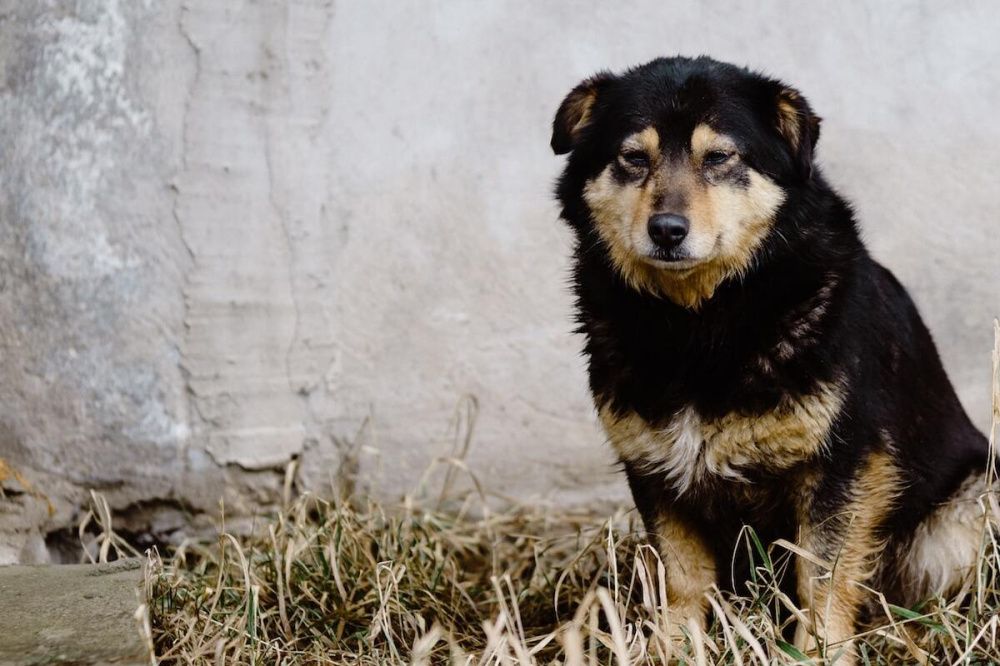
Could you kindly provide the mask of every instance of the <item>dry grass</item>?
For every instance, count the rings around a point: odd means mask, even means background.
[[[308,494],[294,499],[256,535],[240,537],[222,533],[215,543],[187,543],[164,559],[152,553],[147,584],[153,637],[160,663],[373,664],[399,663],[510,664],[658,664],[674,659],[694,664],[752,664],[795,663],[807,659],[788,643],[797,611],[774,583],[797,556],[780,544],[765,548],[748,529],[740,545],[755,561],[748,597],[712,592],[713,621],[705,635],[692,628],[681,642],[669,641],[665,619],[665,584],[662,565],[640,538],[632,514],[621,513],[608,517],[517,508],[493,513],[477,492],[442,505],[439,494],[420,493],[393,507],[357,498],[329,502]],[[1000,663],[1000,547],[993,529],[985,524],[977,574],[961,598],[936,600],[909,610],[884,603],[880,627],[858,636],[861,663]],[[1000,388],[994,389],[994,416],[1000,415]]]

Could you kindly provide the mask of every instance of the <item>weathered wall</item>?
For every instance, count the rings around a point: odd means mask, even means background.
[[[468,463],[497,492],[524,499],[583,501],[624,495],[590,412],[565,284],[569,238],[557,221],[549,190],[561,163],[547,150],[550,116],[571,85],[599,68],[620,68],[665,53],[703,53],[764,69],[798,84],[825,119],[819,154],[830,178],[855,200],[874,252],[910,286],[938,340],[964,402],[985,427],[991,318],[1000,314],[1000,209],[993,180],[1000,169],[996,27],[1000,10],[994,3],[852,2],[831,4],[695,2],[585,3],[248,1],[0,0],[0,488],[0,561],[45,559],[64,526],[74,523],[89,487],[103,491],[136,528],[168,534],[187,520],[210,521],[223,494],[231,516],[276,502],[286,461],[299,455],[299,483],[322,490],[334,479],[339,461],[359,443],[362,472],[388,495],[407,491],[431,459],[452,450],[451,422],[462,396],[474,395],[481,406]]]

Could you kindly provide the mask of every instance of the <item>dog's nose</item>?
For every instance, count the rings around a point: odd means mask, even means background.
[[[672,249],[680,245],[688,233],[690,224],[687,218],[676,214],[656,214],[649,218],[647,228],[649,236],[657,246],[663,249]]]

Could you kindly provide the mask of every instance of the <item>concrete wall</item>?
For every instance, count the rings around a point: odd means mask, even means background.
[[[624,497],[624,487],[598,434],[589,404],[565,283],[570,238],[557,221],[549,189],[562,163],[548,151],[548,125],[561,98],[578,80],[600,68],[622,68],[662,54],[705,54],[760,68],[798,84],[826,120],[818,154],[828,174],[856,203],[874,252],[910,286],[936,336],[960,394],[979,424],[986,426],[992,317],[1000,314],[1000,202],[994,191],[1000,160],[998,6],[993,3],[640,2],[621,7],[614,3],[311,1],[0,0],[0,488],[0,561],[47,559],[93,488],[106,494],[131,528],[168,536],[185,525],[210,523],[224,494],[227,515],[238,516],[278,501],[285,463],[299,456],[298,484],[327,492],[344,457],[358,458],[363,477],[388,496],[406,492],[431,460],[453,449],[456,410],[469,395],[480,405],[467,462],[492,490],[519,499],[570,502]]]

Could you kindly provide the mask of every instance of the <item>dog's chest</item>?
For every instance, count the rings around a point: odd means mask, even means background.
[[[645,472],[665,474],[679,495],[712,477],[744,483],[754,471],[774,473],[791,468],[820,454],[827,441],[830,429],[842,402],[842,393],[837,385],[822,384],[810,395],[783,398],[771,411],[755,414],[729,413],[719,418],[705,419],[691,404],[675,412],[667,421],[652,425],[635,412],[615,413],[606,406],[600,409],[601,419],[609,439],[620,458]]]
[[[600,415],[606,433],[620,459],[635,464],[644,471],[664,473],[679,492],[683,493],[704,477],[712,463],[707,460],[703,421],[695,409],[689,406],[677,412],[666,426],[658,428],[652,426],[634,412],[621,416],[614,415],[607,407],[601,410]],[[722,470],[712,470],[718,474]]]

